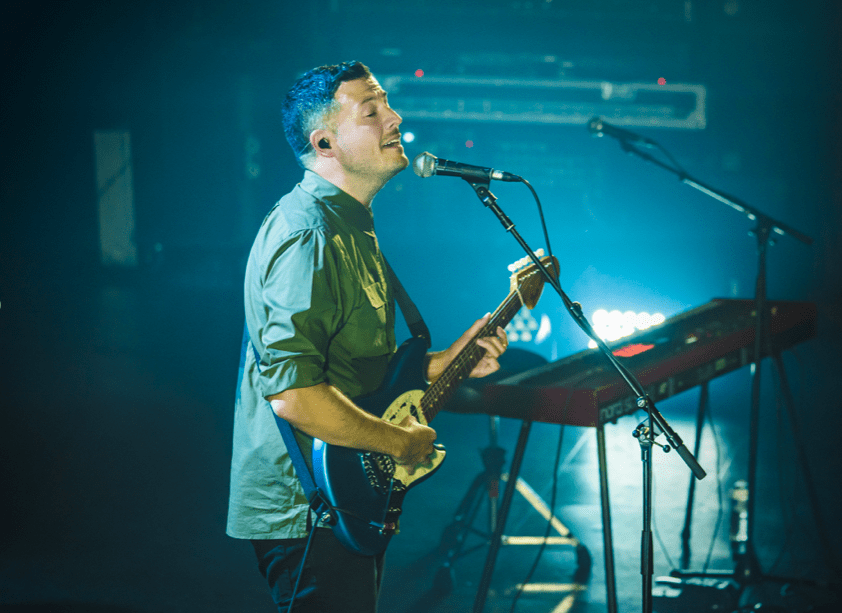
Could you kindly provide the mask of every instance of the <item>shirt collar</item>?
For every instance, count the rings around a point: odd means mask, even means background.
[[[374,236],[373,214],[370,208],[365,206],[353,197],[316,173],[305,169],[304,177],[299,186],[303,190],[330,208],[347,223],[370,235]]]

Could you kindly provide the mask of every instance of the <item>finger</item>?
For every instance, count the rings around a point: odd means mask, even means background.
[[[436,453],[436,449],[434,445],[430,445],[429,450],[425,452],[423,452],[413,455],[411,459],[395,459],[396,464],[404,467],[408,470],[412,469],[413,470],[418,466],[430,465]]]
[[[479,340],[487,340],[493,343],[498,346],[505,351],[509,343],[508,337],[506,332],[503,328],[498,326],[495,332],[495,336],[482,337],[484,338]]]
[[[486,355],[475,367],[469,376],[476,378],[477,377],[483,377],[499,370],[501,366],[495,358]]]
[[[477,344],[486,350],[486,356],[493,358],[499,357],[505,351],[506,347],[503,341],[497,337],[487,337],[477,340]]]
[[[499,363],[496,359],[490,359],[483,364],[483,374],[484,376],[492,373],[498,371],[501,367]]]
[[[489,313],[476,321],[452,344],[449,350],[454,355],[463,349],[480,331],[488,322],[491,315]]]
[[[487,312],[484,316],[475,321],[472,325],[466,332],[463,336],[470,338],[477,334],[488,322],[490,320],[491,314]]]

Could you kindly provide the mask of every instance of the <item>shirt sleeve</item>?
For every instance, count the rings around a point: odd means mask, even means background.
[[[342,315],[342,297],[339,270],[342,257],[324,229],[307,229],[293,235],[283,242],[267,262],[262,287],[262,300],[267,322],[260,332],[260,343],[264,348],[262,359],[264,365],[259,378],[262,396],[267,397],[291,389],[311,386],[327,381],[327,360],[329,344],[341,325]]]

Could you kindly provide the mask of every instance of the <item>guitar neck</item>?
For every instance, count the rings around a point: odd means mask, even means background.
[[[518,292],[511,292],[492,315],[488,322],[469,342],[449,365],[442,374],[424,393],[421,400],[421,407],[428,422],[432,420],[452,395],[461,383],[472,371],[486,353],[485,349],[477,345],[476,341],[480,338],[496,335],[497,326],[504,328],[514,317],[523,305]]]

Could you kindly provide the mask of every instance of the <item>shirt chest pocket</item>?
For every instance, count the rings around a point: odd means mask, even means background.
[[[355,357],[367,357],[383,355],[391,352],[389,338],[393,333],[388,328],[388,322],[387,303],[383,287],[374,282],[369,285],[361,287],[358,300],[351,312],[347,321],[337,339],[350,354]]]

